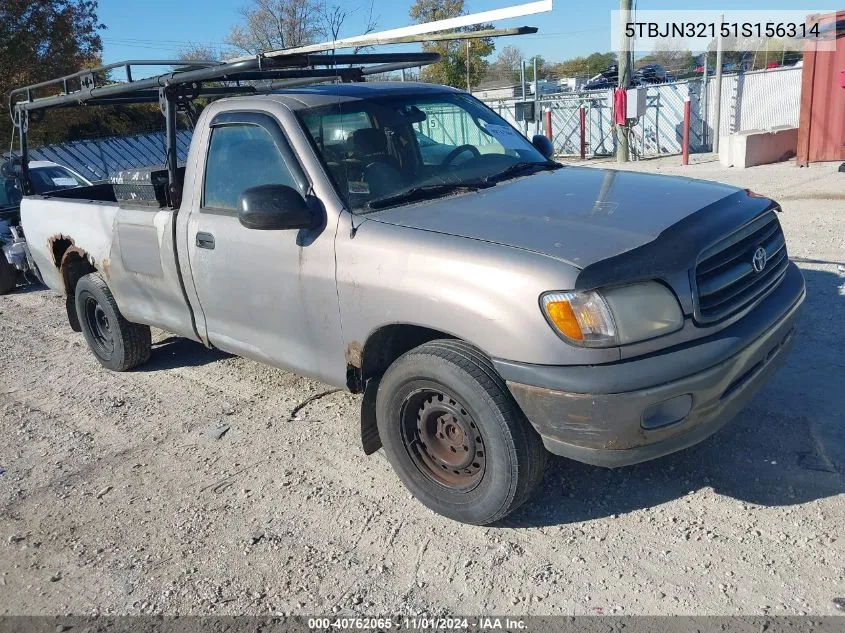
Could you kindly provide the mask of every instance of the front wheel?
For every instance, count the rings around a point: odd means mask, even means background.
[[[112,294],[102,277],[94,272],[81,278],[76,285],[75,294],[75,306],[82,331],[90,348],[99,362],[105,367],[114,371],[126,371],[146,362],[151,356],[151,332],[149,326],[132,323],[126,320],[120,312]]]
[[[542,479],[546,455],[541,439],[525,418],[487,357],[474,347],[458,340],[436,340],[413,349],[395,361],[381,379],[377,396],[376,411],[380,437],[389,460],[406,487],[428,507],[445,516],[466,523],[485,525],[501,520],[526,501]]]

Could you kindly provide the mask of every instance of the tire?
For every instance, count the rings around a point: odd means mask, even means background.
[[[425,505],[437,513],[464,523],[486,525],[500,520],[522,505],[541,482],[547,453],[538,434],[526,419],[488,358],[476,348],[459,340],[437,340],[419,346],[397,359],[382,376],[377,396],[376,411],[379,434],[389,461],[406,487]]]
[[[114,371],[123,372],[138,366],[149,360],[151,351],[151,332],[148,326],[128,322],[120,312],[113,296],[105,282],[99,274],[91,273],[81,278],[76,285],[75,294],[75,305],[82,331],[90,348],[99,362],[105,367]]]
[[[8,294],[15,290],[17,283],[17,271],[6,259],[1,249],[0,251],[0,295]]]

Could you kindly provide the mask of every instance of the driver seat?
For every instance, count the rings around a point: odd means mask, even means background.
[[[351,181],[357,177],[368,184],[370,195],[377,197],[388,194],[404,186],[406,179],[402,173],[398,160],[388,152],[388,140],[384,130],[373,128],[364,128],[353,131],[348,140],[348,156],[347,162]]]

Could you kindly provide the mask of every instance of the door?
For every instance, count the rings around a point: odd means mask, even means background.
[[[196,184],[187,230],[190,271],[209,343],[220,349],[325,380],[346,369],[333,366],[342,350],[335,280],[334,253],[334,225],[329,230],[325,216],[317,229],[279,230],[251,230],[240,224],[237,211],[241,192],[258,185],[279,184],[293,187],[305,197],[311,197],[311,186],[277,120],[268,114],[252,112],[225,112],[214,117],[202,136],[207,139],[207,154],[198,167],[203,181]],[[317,212],[326,215],[318,201],[310,200]]]

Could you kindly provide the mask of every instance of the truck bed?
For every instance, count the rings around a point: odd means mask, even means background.
[[[45,284],[55,292],[66,293],[65,282],[61,273],[62,260],[71,252],[82,254],[94,267],[108,260],[111,248],[114,221],[118,208],[111,185],[102,185],[64,190],[49,195],[25,197],[21,204],[21,219],[30,251]]]

